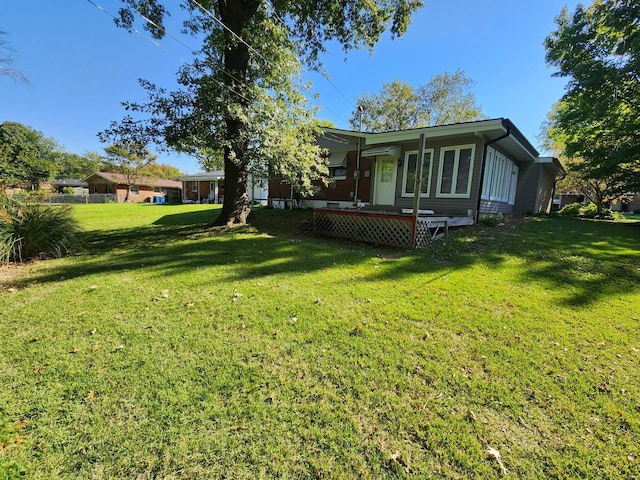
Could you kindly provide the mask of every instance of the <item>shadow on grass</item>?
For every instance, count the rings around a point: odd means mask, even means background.
[[[570,306],[585,306],[611,294],[638,290],[640,286],[640,230],[637,226],[608,224],[561,218],[538,218],[514,228],[496,228],[476,227],[458,230],[443,242],[439,242],[426,251],[403,251],[314,237],[305,233],[310,230],[311,213],[307,211],[289,211],[257,209],[255,224],[230,229],[209,227],[212,220],[210,212],[204,211],[165,215],[148,227],[121,230],[93,232],[77,261],[46,270],[27,281],[47,282],[124,270],[146,270],[150,276],[166,277],[191,272],[200,267],[224,267],[217,278],[220,282],[263,277],[279,273],[299,274],[347,265],[359,266],[377,256],[383,261],[401,258],[407,261],[385,263],[385,268],[377,270],[367,276],[367,281],[392,280],[400,282],[411,276],[437,272],[444,273],[481,263],[490,269],[502,268],[506,260],[516,257],[525,261],[517,267],[521,281],[528,283],[545,283],[561,289],[569,286],[563,303]]]

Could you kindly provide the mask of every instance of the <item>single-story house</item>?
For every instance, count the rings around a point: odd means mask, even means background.
[[[439,215],[464,216],[476,219],[486,215],[515,213],[532,214],[549,213],[555,180],[564,175],[564,169],[555,157],[542,157],[509,119],[495,119],[380,133],[371,133],[325,128],[316,142],[327,150],[331,184],[327,187],[321,186],[317,195],[300,201],[301,205],[315,208],[332,207],[336,208],[369,207],[387,211],[400,211],[414,208],[416,174],[421,138],[425,140],[419,200],[419,209],[432,211]],[[289,184],[281,179],[275,178],[270,181],[269,194],[272,201],[293,198]]]
[[[611,202],[610,207],[612,211],[618,212],[631,213],[640,212],[640,193],[628,192],[616,199]]]
[[[57,179],[50,182],[51,186],[55,189],[56,193],[64,193],[65,188],[69,188],[73,189],[74,194],[84,194],[88,193],[88,184],[80,179]]]
[[[182,201],[186,203],[223,203],[224,197],[224,181],[225,175],[224,171],[211,171],[182,176],[178,178],[182,183]],[[249,199],[252,203],[266,204],[268,195],[268,185],[266,180],[252,181],[251,176],[248,187]]]
[[[131,186],[129,186],[125,175],[120,173],[104,172],[97,172],[84,179],[88,186],[90,195],[104,195],[106,199],[121,203],[125,201],[137,203],[146,201],[151,202],[162,202],[174,199],[179,200],[182,195],[182,182],[171,180],[154,178],[143,176],[137,176]]]
[[[552,157],[541,157],[539,153],[508,118],[492,119],[397,131],[372,133],[326,128],[316,142],[326,150],[331,183],[327,186],[318,184],[319,192],[311,198],[297,199],[286,179],[272,178],[269,187],[270,202],[275,206],[291,203],[314,208],[314,228],[319,232],[353,239],[413,248],[428,242],[435,226],[471,225],[483,216],[514,213],[537,214],[550,212],[555,182],[566,173],[559,161]],[[414,217],[414,203],[418,211]]]

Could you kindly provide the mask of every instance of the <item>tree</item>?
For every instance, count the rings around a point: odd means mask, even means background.
[[[640,5],[636,0],[596,1],[588,7],[579,5],[571,16],[565,7],[556,19],[557,30],[551,33],[545,42],[548,64],[558,69],[555,75],[569,78],[567,90],[550,116],[549,136],[561,140],[564,155],[574,160],[572,169],[578,173],[583,181],[596,185],[594,196],[603,198],[622,193],[626,190],[636,191],[640,189],[640,25],[637,21],[640,16]]]
[[[108,159],[115,167],[115,171],[124,175],[127,186],[127,192],[124,201],[127,201],[132,187],[143,173],[145,169],[154,164],[156,160],[156,156],[151,154],[148,149],[138,144],[124,143],[107,146],[105,149]]]
[[[131,131],[163,142],[166,146],[181,151],[192,152],[207,148],[224,151],[225,189],[224,204],[216,224],[246,223],[251,208],[247,188],[248,175],[265,176],[271,171],[296,180],[298,189],[311,189],[313,180],[326,175],[327,169],[319,148],[312,141],[318,133],[299,79],[300,57],[311,68],[319,68],[319,57],[327,41],[336,40],[347,50],[360,47],[372,48],[389,25],[393,35],[402,35],[408,27],[411,13],[423,4],[421,0],[347,0],[340,2],[266,0],[185,0],[180,4],[189,16],[184,24],[186,30],[203,39],[203,45],[197,58],[178,73],[181,90],[169,92],[143,81],[150,99],[144,104],[126,104],[130,110],[152,115],[145,125],[131,117],[103,132],[106,139]],[[163,2],[156,0],[122,0],[124,6],[120,11],[119,25],[131,29],[138,13],[148,20],[145,27],[159,39],[166,33],[163,20],[168,13]]]
[[[45,137],[42,133],[22,124],[15,122],[3,122],[0,126],[0,182],[4,185],[17,185],[27,188],[38,189],[41,182],[53,178],[57,170],[56,156],[61,149],[55,140]]]
[[[87,152],[83,155],[62,151],[57,153],[55,160],[57,164],[57,168],[56,179],[81,179],[86,177],[97,171],[101,170],[105,164],[105,159],[99,154],[95,152]]]
[[[558,102],[548,115],[548,119],[543,125],[540,137],[544,147],[560,160],[566,168],[567,173],[565,177],[557,183],[556,191],[578,191],[596,205],[597,216],[602,218],[605,204],[617,198],[625,192],[625,178],[616,172],[611,174],[603,172],[595,172],[590,164],[579,157],[569,158],[565,156],[566,146],[566,138],[562,131],[554,127],[556,117],[562,105]]]
[[[476,103],[474,94],[468,90],[475,84],[460,69],[452,74],[448,72],[432,76],[428,83],[414,88],[404,81],[396,80],[383,84],[381,93],[365,94],[357,100],[358,107],[362,108],[362,126],[364,130],[372,132],[392,131],[477,120],[485,117]],[[356,108],[350,121],[352,128],[360,128],[360,110]]]
[[[176,179],[184,174],[180,169],[172,165],[164,163],[155,163],[155,162],[146,166],[142,169],[142,173],[146,176],[154,178],[167,179]]]
[[[24,74],[14,67],[13,58],[13,51],[9,46],[8,42],[1,37],[6,36],[6,32],[0,30],[0,76],[7,76],[26,84],[30,84],[27,78]]]

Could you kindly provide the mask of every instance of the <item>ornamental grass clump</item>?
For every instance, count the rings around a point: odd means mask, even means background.
[[[3,196],[0,200],[0,261],[5,263],[12,262],[22,262],[34,258],[60,257],[64,255],[78,243],[80,230],[77,221],[72,217],[71,208],[39,204]]]

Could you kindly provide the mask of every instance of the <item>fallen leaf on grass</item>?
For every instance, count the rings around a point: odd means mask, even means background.
[[[94,284],[94,285],[89,286],[89,291],[92,291],[97,289],[98,287],[98,286]]]
[[[6,290],[10,293],[15,293],[19,290],[17,288],[11,287]]]
[[[19,435],[16,439],[15,442],[16,444],[20,444],[24,441],[25,437],[23,435]]]
[[[15,426],[16,431],[17,430],[19,430],[23,429],[31,423],[32,422],[28,419],[26,419],[21,421]]]
[[[120,351],[124,349],[124,345],[122,344],[118,346],[113,349],[113,351],[114,353]]]
[[[74,347],[69,353],[71,354],[75,354],[80,352],[80,349],[78,347]]]
[[[487,452],[490,458],[491,458],[497,462],[501,469],[502,473],[506,475],[508,472],[502,461],[501,454],[499,451],[491,447],[487,447]]]
[[[390,455],[392,460],[403,468],[407,474],[411,473],[411,471],[409,467],[406,463],[402,458],[400,454],[400,453],[397,452]]]
[[[97,343],[93,345],[92,348],[92,352],[94,352],[98,350],[99,346]]]
[[[89,392],[85,398],[85,400],[90,400],[94,399],[95,395],[95,391],[93,390],[89,391]]]

